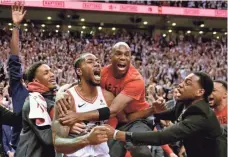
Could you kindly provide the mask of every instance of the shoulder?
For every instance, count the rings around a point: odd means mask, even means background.
[[[140,82],[143,82],[144,83],[143,77],[142,76],[136,68],[132,65],[130,65],[128,72],[125,78],[125,81],[128,81],[126,82],[131,81],[136,81],[136,80]]]

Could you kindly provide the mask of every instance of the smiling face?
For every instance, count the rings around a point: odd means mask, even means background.
[[[131,54],[130,48],[126,45],[117,45],[119,46],[114,46],[111,59],[113,70],[113,71],[117,77],[121,78],[122,77],[127,73],[130,66]]]
[[[92,54],[85,54],[83,57],[83,62],[82,60],[79,66],[76,70],[77,75],[80,77],[81,81],[87,82],[92,85],[96,86],[100,85],[101,76],[100,78],[101,67],[97,57]]]
[[[35,81],[40,83],[41,84],[42,84],[50,89],[56,88],[56,84],[57,85],[55,77],[49,66],[45,64],[43,64],[37,68],[35,76],[33,80],[35,80]]]

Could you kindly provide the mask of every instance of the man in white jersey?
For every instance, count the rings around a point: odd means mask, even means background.
[[[107,143],[107,138],[106,131],[103,126],[97,127],[97,125],[101,125],[107,122],[105,121],[93,121],[85,122],[85,130],[82,129],[80,134],[75,137],[69,138],[70,133],[76,133],[77,131],[73,130],[74,126],[63,126],[58,122],[59,113],[55,109],[55,121],[52,126],[53,132],[53,139],[55,148],[58,153],[64,153],[66,157],[109,157],[109,149]],[[80,80],[79,84],[74,86],[67,90],[67,92],[71,97],[72,102],[71,108],[69,112],[86,112],[104,108],[109,106],[114,98],[113,94],[105,90],[102,90],[100,86],[100,74],[101,68],[97,58],[93,54],[87,53],[82,55],[74,62],[75,70],[77,75]],[[115,118],[109,121],[112,122],[117,123],[117,120]],[[90,137],[94,132],[94,137]]]

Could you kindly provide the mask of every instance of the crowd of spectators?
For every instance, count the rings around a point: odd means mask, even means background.
[[[125,1],[109,0],[105,0],[105,2],[123,3],[132,4],[138,4],[149,5],[164,6],[181,7],[196,8],[213,9],[227,9],[227,2],[226,0],[216,1],[208,1],[204,0],[198,1],[186,1],[182,0],[180,1],[176,0],[170,1],[161,1],[143,0],[129,0]]]
[[[227,59],[226,61],[227,49],[226,45],[227,39],[225,35],[219,39],[208,39],[201,36],[185,35],[182,32],[178,33],[171,33],[164,37],[159,33],[154,33],[152,36],[145,33],[134,32],[128,32],[125,30],[120,30],[115,33],[115,35],[106,33],[100,33],[92,35],[81,35],[64,32],[43,32],[40,30],[35,28],[27,32],[23,32],[21,38],[21,45],[20,57],[22,64],[22,71],[25,72],[29,66],[38,61],[46,62],[54,70],[58,85],[75,82],[77,81],[73,65],[74,60],[79,54],[87,52],[95,54],[101,61],[102,66],[109,64],[111,53],[111,49],[112,45],[119,41],[124,41],[128,43],[132,51],[132,63],[140,72],[144,78],[147,91],[148,101],[151,102],[161,97],[165,98],[167,101],[173,99],[173,88],[192,71],[203,71],[209,74],[214,79],[224,80],[227,81]],[[0,37],[0,66],[0,80],[1,78],[0,86],[0,101],[4,102],[3,105],[10,109],[12,105],[8,91],[7,57],[9,57],[11,32],[6,30],[0,30]]]

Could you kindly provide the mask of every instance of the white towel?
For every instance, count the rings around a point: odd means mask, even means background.
[[[30,109],[29,115],[29,119],[42,119],[45,121],[41,124],[35,124],[38,126],[44,126],[51,125],[51,121],[52,122],[47,110],[47,104],[45,100],[41,94],[37,92],[32,92],[34,93],[29,93]]]

